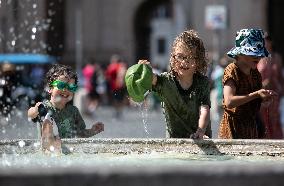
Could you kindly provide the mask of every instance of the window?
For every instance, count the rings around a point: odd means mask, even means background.
[[[158,38],[157,43],[158,54],[162,55],[165,54],[166,51],[164,50],[166,49],[165,45],[166,43],[164,38]]]

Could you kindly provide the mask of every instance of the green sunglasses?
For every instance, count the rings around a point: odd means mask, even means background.
[[[50,85],[51,85],[59,89],[60,90],[62,90],[66,88],[68,90],[74,93],[74,91],[75,93],[78,87],[76,84],[69,84],[65,82],[58,80],[53,81]]]

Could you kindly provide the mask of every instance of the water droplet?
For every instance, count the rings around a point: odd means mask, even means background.
[[[12,26],[9,30],[10,33],[13,33],[14,32],[14,28]]]
[[[18,143],[21,148],[25,146],[25,142],[21,140],[21,141],[18,142]]]
[[[56,96],[55,98],[55,102],[60,102],[62,98],[60,97],[62,96]]]
[[[50,146],[50,151],[53,152],[54,152],[55,149],[54,146]]]
[[[40,142],[36,142],[32,145],[35,147],[39,147],[40,146]]]
[[[37,29],[36,27],[33,27],[32,30],[33,33],[36,33]]]

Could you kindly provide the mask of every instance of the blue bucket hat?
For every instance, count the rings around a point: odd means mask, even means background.
[[[264,34],[263,30],[261,29],[241,29],[241,30],[237,32],[235,44],[235,47],[230,50],[227,54],[229,57],[236,58],[236,56],[241,54],[246,55],[258,57],[268,57],[269,53],[265,47]]]

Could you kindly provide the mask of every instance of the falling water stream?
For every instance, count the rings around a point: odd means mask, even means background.
[[[141,114],[142,121],[145,133],[146,133],[146,137],[149,138],[150,134],[149,132],[148,119],[148,115],[149,107],[148,100],[146,99],[144,99],[144,101],[140,103],[134,102],[131,100],[130,100],[131,102],[134,106],[138,107]]]

